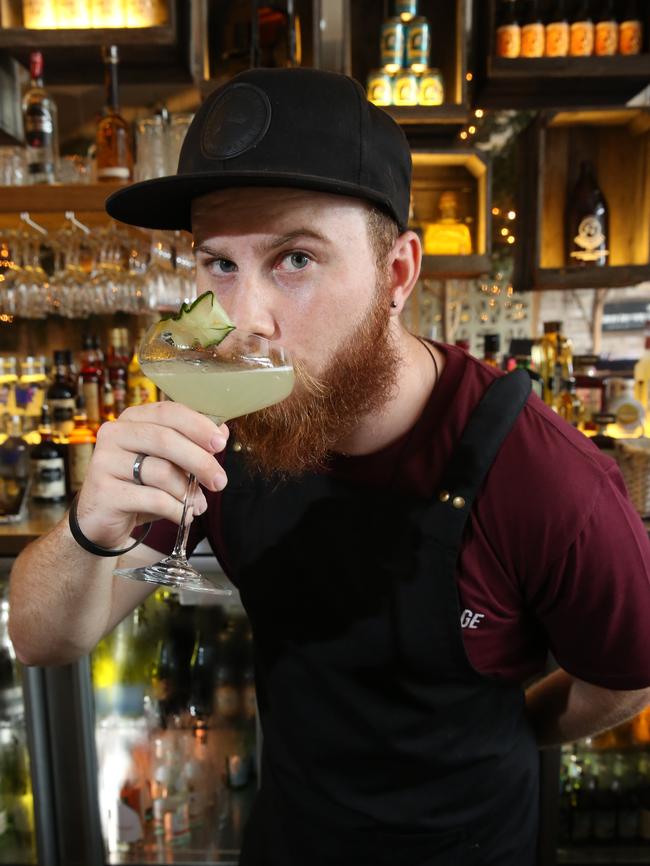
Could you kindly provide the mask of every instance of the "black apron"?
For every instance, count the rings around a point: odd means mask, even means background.
[[[472,415],[433,501],[371,489],[321,473],[282,483],[247,473],[238,454],[228,451],[225,466],[230,481],[223,494],[224,564],[239,590],[254,631],[258,702],[264,737],[261,786],[244,837],[240,866],[533,866],[538,812],[538,749],[524,712],[522,688],[478,673],[469,662],[463,644],[455,572],[463,534],[473,503],[498,450],[530,393],[530,379],[523,370],[495,380]]]

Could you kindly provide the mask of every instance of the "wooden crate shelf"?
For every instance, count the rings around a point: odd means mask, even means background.
[[[431,48],[430,67],[440,69],[444,83],[445,101],[441,106],[393,106],[385,108],[398,123],[409,126],[441,127],[446,132],[454,132],[467,121],[469,114],[467,82],[467,48],[466,43],[467,13],[465,0],[451,0],[442,4],[434,0],[420,0],[418,14],[428,19],[431,30]],[[373,0],[345,0],[346,35],[348,62],[345,71],[365,85],[370,72],[380,66],[380,37],[382,22],[392,14],[392,3]]]
[[[412,190],[414,222],[417,227],[437,219],[439,194],[445,190],[452,190],[457,193],[460,205],[460,219],[465,215],[472,239],[472,255],[423,255],[422,276],[437,278],[471,278],[486,274],[490,269],[491,228],[490,206],[490,187],[491,165],[485,154],[470,149],[442,150],[427,149],[413,151],[413,173]]]
[[[643,108],[590,109],[548,112],[539,117],[522,136],[520,146],[520,187],[518,239],[515,274],[515,287],[521,290],[596,288],[633,286],[650,278],[650,110]],[[609,209],[609,264],[604,267],[567,267],[565,257],[565,211],[568,193],[576,182],[580,161],[591,160]]]
[[[509,59],[497,57],[495,47],[498,0],[473,0],[473,44],[474,66],[473,103],[484,108],[519,108],[526,109],[575,107],[587,105],[623,105],[650,83],[650,57],[648,39],[650,24],[650,7],[641,3],[645,35],[644,52],[635,56],[540,58],[521,58]],[[540,5],[540,10],[544,15],[549,4],[545,0]]]

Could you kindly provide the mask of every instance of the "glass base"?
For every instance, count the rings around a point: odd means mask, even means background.
[[[228,596],[232,595],[232,590],[220,585],[213,583],[204,577],[183,558],[169,556],[156,563],[148,566],[126,569],[118,569],[114,571],[115,575],[126,578],[184,590]]]

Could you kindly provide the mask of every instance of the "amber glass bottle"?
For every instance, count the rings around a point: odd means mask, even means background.
[[[98,123],[96,134],[96,148],[97,180],[102,181],[131,181],[133,174],[133,151],[129,126],[120,113],[118,97],[118,71],[119,55],[117,45],[102,47],[102,52],[105,70],[106,104],[103,116]]]

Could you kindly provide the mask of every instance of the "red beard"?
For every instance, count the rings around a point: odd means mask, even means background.
[[[323,467],[338,443],[345,439],[367,415],[381,409],[394,392],[400,355],[389,330],[390,313],[388,292],[379,285],[372,305],[364,320],[337,351],[320,378],[313,377],[299,360],[294,359],[296,382],[293,392],[282,402],[240,418],[233,422],[234,431],[248,465],[266,475],[276,474],[294,476]]]

